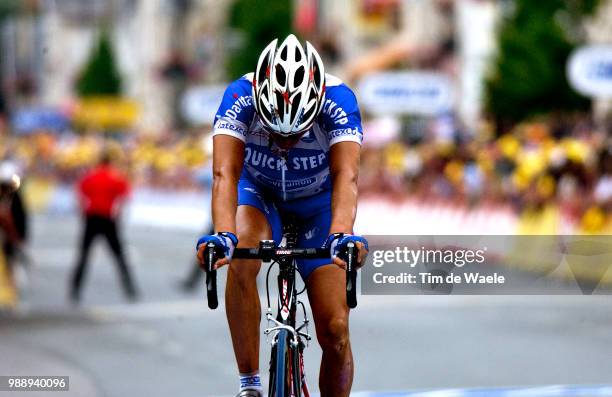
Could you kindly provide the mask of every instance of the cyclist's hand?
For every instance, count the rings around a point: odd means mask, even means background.
[[[224,254],[224,257],[218,259],[213,266],[213,270],[230,263],[234,249],[238,243],[238,239],[236,235],[230,232],[221,232],[213,235],[205,235],[200,238],[196,245],[198,262],[203,266],[204,264],[204,254],[207,243],[212,242],[217,247],[221,249]]]
[[[330,234],[323,247],[330,250],[330,255],[334,264],[346,270],[346,262],[338,256],[339,254],[347,248],[347,243],[351,241],[355,243],[356,247],[358,248],[357,265],[358,268],[364,265],[368,252],[368,242],[364,237],[341,233]]]

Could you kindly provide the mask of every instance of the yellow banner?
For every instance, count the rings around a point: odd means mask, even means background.
[[[132,100],[120,97],[104,97],[94,97],[82,98],[76,104],[73,115],[73,122],[78,126],[88,128],[116,129],[127,128],[133,125],[138,118],[140,109],[138,103]]]

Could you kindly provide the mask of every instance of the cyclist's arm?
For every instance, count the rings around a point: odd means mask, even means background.
[[[348,233],[352,234],[356,214],[357,204],[357,184],[359,168],[360,154],[360,144],[348,141],[336,143],[330,147],[330,172],[332,180],[332,217],[330,233]]]
[[[237,206],[237,185],[243,165],[245,145],[248,127],[251,123],[254,115],[254,110],[251,99],[251,80],[244,77],[231,83],[226,89],[216,115],[213,131],[213,168],[212,209],[213,221],[216,232],[227,232],[236,233],[235,219]]]
[[[244,144],[240,139],[227,135],[220,134],[213,137],[213,176],[212,199],[212,213],[214,226],[216,232],[227,232],[236,233],[237,186],[242,169],[244,160]]]

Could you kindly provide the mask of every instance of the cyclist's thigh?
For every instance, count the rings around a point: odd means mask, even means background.
[[[257,247],[260,240],[274,238],[279,240],[282,233],[282,228],[279,215],[276,207],[261,194],[255,185],[246,180],[241,179],[238,186],[238,206],[236,219],[237,232],[239,241],[238,247],[245,248]],[[259,265],[253,265],[257,261],[236,259],[232,261],[232,265],[237,270],[242,267],[253,270],[254,274],[257,274],[259,270]],[[240,270],[248,272],[250,270]]]
[[[248,223],[249,229],[261,229],[265,224],[269,233],[265,235],[264,239],[273,239],[279,244],[282,237],[282,226],[280,216],[277,208],[273,201],[262,192],[259,187],[246,178],[240,178],[238,185],[238,207],[241,212],[240,207],[247,206],[258,210],[261,216],[255,219],[261,223],[256,224]],[[255,241],[250,241],[251,246],[256,246],[261,238]],[[240,244],[241,247],[247,247],[243,244]],[[236,226],[240,229],[240,224]]]
[[[260,240],[266,239],[270,239],[272,235],[270,224],[264,213],[256,207],[249,205],[239,205],[237,210],[236,219],[237,235],[239,240],[238,247],[245,248],[257,247]]]
[[[237,209],[236,220],[237,236],[239,240],[238,248],[247,248],[256,247],[261,239],[269,239],[271,234],[269,225],[263,213],[255,207],[248,205],[240,205]],[[247,275],[256,277],[260,268],[261,262],[257,260],[249,260],[236,258],[231,261],[230,269],[238,272],[242,275]]]

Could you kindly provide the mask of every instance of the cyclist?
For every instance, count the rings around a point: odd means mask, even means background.
[[[198,243],[198,257],[201,263],[205,243],[213,241],[224,249],[225,257],[217,261],[216,268],[230,263],[234,247],[254,247],[263,239],[274,239],[278,244],[282,236],[282,223],[288,214],[298,219],[301,228],[298,240],[299,247],[328,247],[335,266],[329,266],[329,260],[298,260],[298,269],[306,284],[315,322],[317,337],[323,351],[319,382],[321,396],[349,396],[353,376],[353,362],[349,339],[348,320],[349,310],[346,303],[344,262],[336,255],[350,241],[356,242],[359,249],[358,263],[363,263],[367,250],[367,240],[352,234],[357,204],[357,182],[361,143],[363,136],[359,109],[353,92],[337,78],[324,72],[324,66],[317,52],[309,42],[304,47],[294,35],[289,35],[281,44],[276,38],[261,52],[255,73],[248,74],[230,84],[224,94],[214,125],[212,213],[216,234],[201,237]],[[261,262],[235,259],[229,267],[225,299],[227,316],[240,376],[240,396],[263,396],[259,372],[259,352],[261,308],[256,282]]]

